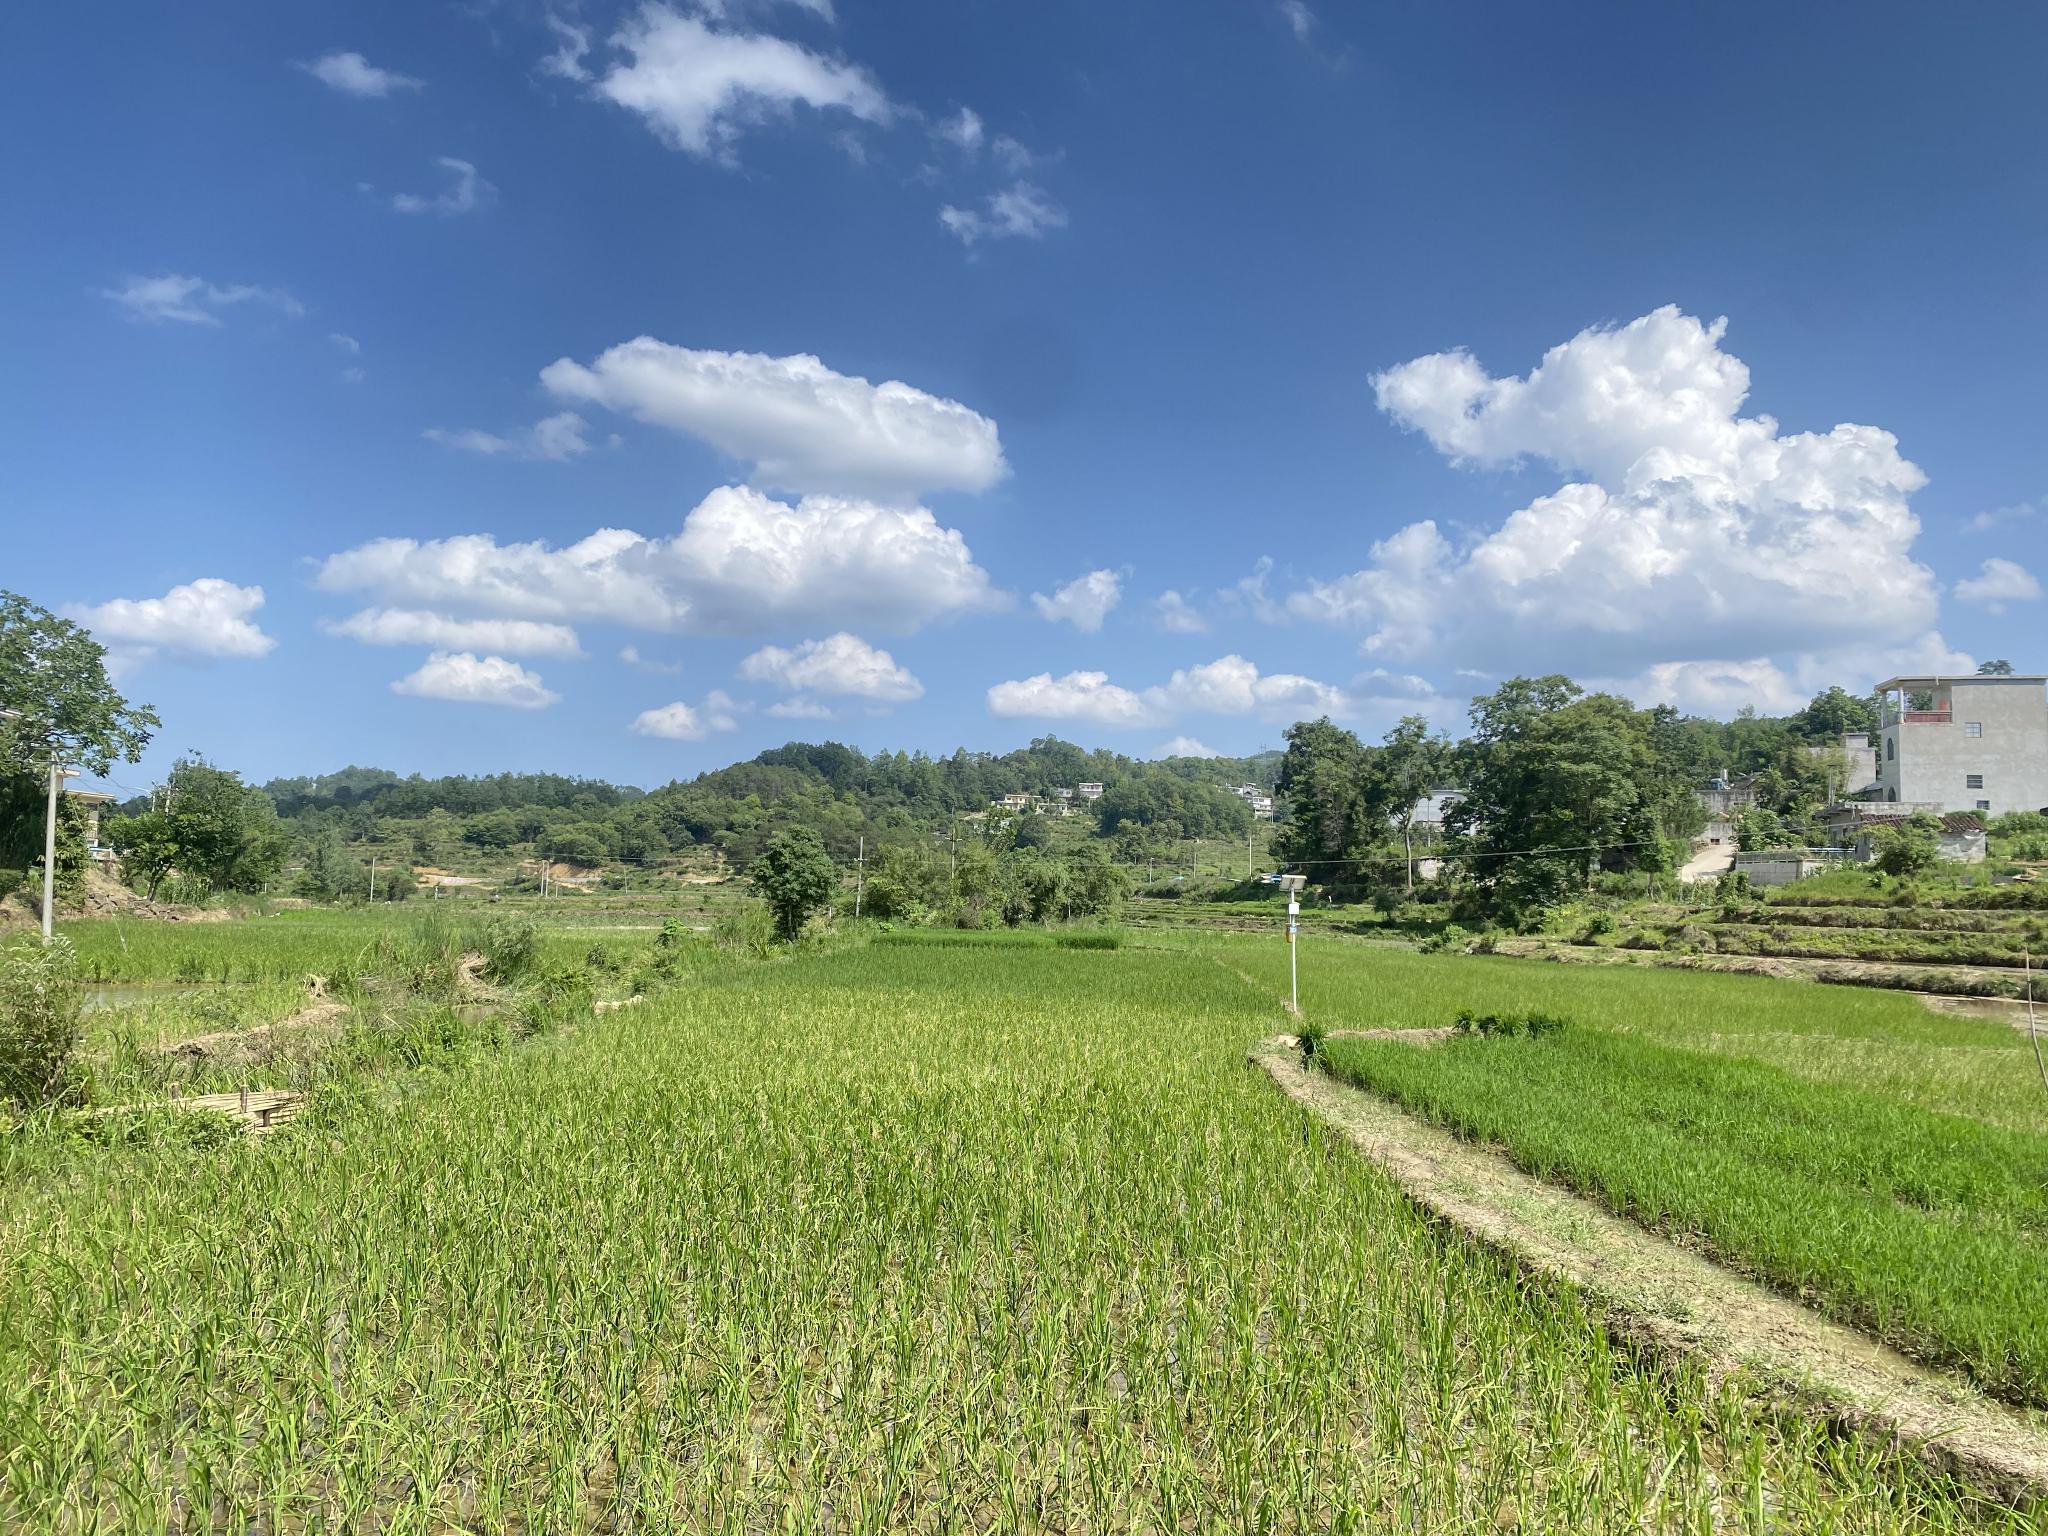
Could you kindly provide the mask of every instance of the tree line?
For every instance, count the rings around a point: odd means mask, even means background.
[[[1338,895],[1369,895],[1388,904],[1415,892],[1419,854],[1440,872],[1431,895],[1448,895],[1475,920],[1515,922],[1568,897],[1601,874],[1668,873],[1684,860],[1706,817],[1696,791],[1717,775],[1755,776],[1756,817],[1767,817],[1772,835],[1810,831],[1818,813],[1843,784],[1844,760],[1834,749],[1844,733],[1877,729],[1876,701],[1831,686],[1790,716],[1768,718],[1746,709],[1728,722],[1683,715],[1667,705],[1643,709],[1616,695],[1586,690],[1566,676],[1515,677],[1470,703],[1468,733],[1455,740],[1418,716],[1406,717],[1378,743],[1369,743],[1325,718],[1291,726],[1276,784],[1290,811],[1275,850],[1295,870]],[[1440,815],[1417,842],[1416,808],[1435,798]]]

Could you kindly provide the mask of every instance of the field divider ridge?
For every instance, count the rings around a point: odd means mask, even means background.
[[[2048,1420],[1990,1398],[1968,1383],[1939,1372],[1575,1194],[1526,1173],[1502,1156],[1413,1116],[1390,1102],[1303,1065],[1295,1036],[1278,1034],[1254,1047],[1248,1058],[1280,1091],[1379,1165],[1414,1203],[1436,1218],[1509,1257],[1527,1273],[1570,1283],[1597,1301],[1611,1333],[1656,1358],[1698,1360],[1717,1382],[1739,1374],[1800,1408],[1817,1410],[1840,1429],[1926,1463],[1995,1499],[2023,1505],[2048,1504]],[[1331,1031],[1331,1039],[1373,1035],[1437,1044],[1448,1031]]]

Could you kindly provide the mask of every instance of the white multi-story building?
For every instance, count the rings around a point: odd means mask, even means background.
[[[1230,787],[1232,793],[1244,801],[1253,811],[1256,819],[1273,819],[1274,807],[1273,799],[1256,785],[1247,784]]]
[[[1091,801],[1101,798],[1104,793],[1104,784],[1095,782],[1083,782],[1078,785],[1076,792],[1081,799]]]
[[[1961,677],[1895,677],[1877,685],[1883,699],[1874,797],[1885,800],[1994,815],[2017,811],[2048,811],[2048,675],[1978,676]]]

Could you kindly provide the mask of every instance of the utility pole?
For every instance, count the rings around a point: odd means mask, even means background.
[[[1256,817],[1248,828],[1247,837],[1247,878],[1251,878],[1255,872],[1254,867],[1254,855],[1253,846],[1256,824]]]
[[[864,853],[865,839],[863,833],[859,839],[857,862],[856,921],[860,919],[864,892]]]
[[[1299,1017],[1298,970],[1298,922],[1299,910],[1298,895],[1305,883],[1305,877],[1300,875],[1286,875],[1281,877],[1282,888],[1287,897],[1286,941],[1288,946],[1290,967],[1290,1011]]]
[[[50,759],[44,852],[41,921],[42,943],[46,946],[52,942],[53,932],[54,872],[56,849],[56,826],[58,797],[63,778],[72,776],[71,771],[63,769],[54,750]]]
[[[373,847],[369,862],[369,876],[366,900],[374,904],[376,893],[376,862]]]

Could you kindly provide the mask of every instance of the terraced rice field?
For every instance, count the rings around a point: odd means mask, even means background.
[[[1223,965],[1191,950],[879,945],[707,971],[643,1005],[450,1072],[407,1074],[379,1094],[339,1098],[261,1145],[84,1147],[52,1137],[0,1187],[0,1526],[22,1530],[927,1531],[1867,1531],[2032,1528],[1795,1414],[1767,1415],[1734,1384],[1652,1374],[1615,1348],[1580,1304],[1423,1220],[1380,1174],[1274,1094],[1243,1053],[1280,1022],[1248,943]],[[1506,967],[1443,959],[1416,1022],[1439,1022],[1449,977],[1512,988]]]

